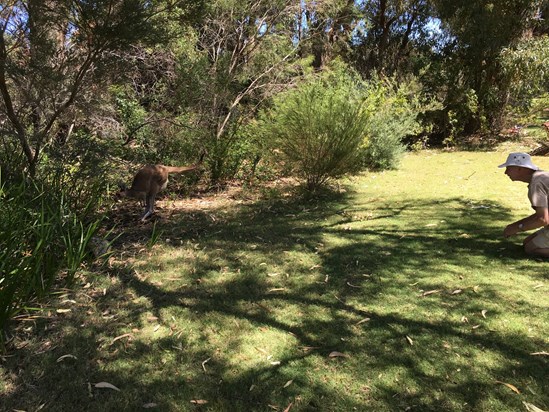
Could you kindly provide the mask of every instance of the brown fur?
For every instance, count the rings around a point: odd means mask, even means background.
[[[155,198],[160,191],[166,188],[168,181],[169,173],[186,173],[197,169],[200,163],[191,166],[179,167],[175,167],[160,165],[146,165],[137,172],[129,189],[123,189],[123,193],[127,196],[145,201],[145,212],[141,219],[143,221],[149,217],[154,213]]]

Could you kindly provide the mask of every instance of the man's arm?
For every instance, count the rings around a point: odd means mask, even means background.
[[[509,237],[523,231],[527,231],[549,225],[549,209],[545,207],[535,207],[536,212],[533,214],[525,218],[511,224],[507,226],[504,230],[504,237]]]

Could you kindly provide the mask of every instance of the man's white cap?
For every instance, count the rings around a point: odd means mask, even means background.
[[[535,166],[532,162],[530,155],[526,153],[517,152],[517,153],[510,153],[506,161],[506,162],[498,166],[500,168],[511,166],[517,166],[526,168],[534,170],[539,170],[539,167]]]

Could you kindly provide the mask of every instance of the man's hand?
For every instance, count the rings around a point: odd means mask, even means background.
[[[519,232],[518,225],[514,223],[507,226],[506,226],[503,232],[504,237],[507,238],[512,236],[518,233]]]
[[[535,229],[546,226],[549,226],[549,209],[544,207],[535,207],[536,213],[526,218],[510,224],[506,226],[503,232],[504,237],[507,238],[512,236],[522,231],[527,231]]]

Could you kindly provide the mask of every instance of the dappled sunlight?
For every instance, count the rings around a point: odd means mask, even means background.
[[[207,401],[206,409],[224,411],[285,409],[291,403],[296,410],[405,410],[440,411],[516,410],[522,399],[540,399],[546,374],[542,358],[530,354],[546,350],[546,266],[524,256],[516,241],[500,239],[502,227],[517,214],[512,207],[494,199],[480,200],[470,193],[443,198],[411,190],[399,198],[392,192],[371,201],[355,201],[369,196],[357,182],[344,198],[305,201],[298,199],[226,206],[212,219],[212,209],[188,209],[157,225],[163,234],[153,247],[144,247],[146,236],[128,252],[132,260],[117,256],[100,276],[85,273],[83,282],[92,285],[71,297],[73,307],[50,327],[59,338],[54,349],[41,354],[41,365],[52,378],[65,373],[75,377],[67,403],[89,398],[89,411],[105,406],[135,411],[152,402],[163,410],[193,410],[192,401]],[[106,381],[120,388],[120,392],[90,389],[87,383]],[[26,403],[32,405],[44,390],[56,390],[44,384]],[[498,380],[520,387],[523,398],[518,397]],[[33,350],[31,345],[18,350],[18,358],[25,359]],[[396,171],[377,175],[377,182],[405,172]],[[69,353],[79,358],[56,363],[56,358]],[[8,395],[12,401],[21,394],[16,389]]]
[[[544,343],[526,337],[524,327],[508,328],[498,337],[492,330],[505,315],[500,310],[501,294],[509,292],[508,281],[477,277],[489,263],[502,259],[519,258],[518,254],[505,255],[506,250],[491,234],[509,218],[508,210],[492,202],[477,203],[461,198],[429,202],[420,198],[392,208],[382,208],[382,214],[375,215],[367,209],[333,214],[300,213],[299,209],[283,215],[255,210],[253,220],[244,221],[238,214],[226,220],[227,228],[196,240],[205,245],[196,252],[162,252],[147,262],[150,279],[138,289],[147,294],[157,308],[183,305],[198,315],[188,337],[194,348],[210,348],[204,368],[214,370],[235,388],[238,384],[253,389],[241,397],[255,396],[254,391],[276,397],[290,395],[299,381],[305,388],[294,393],[300,400],[315,403],[319,393],[330,394],[325,402],[380,405],[419,406],[428,409],[443,405],[449,409],[468,408],[473,398],[475,408],[483,408],[485,395],[494,391],[493,382],[485,376],[510,375],[504,366],[509,356],[527,359],[529,350]],[[179,290],[163,288],[153,293],[156,276],[171,273],[165,265],[180,268],[182,276],[194,282]],[[465,340],[475,342],[488,350],[481,356],[463,348]],[[344,358],[328,358],[333,350],[344,354]],[[201,338],[192,337],[199,327]],[[270,231],[266,233],[263,228],[265,220]],[[192,271],[185,260],[192,260]],[[410,382],[403,388],[399,381]],[[514,341],[513,347],[502,341]],[[262,236],[251,236],[263,230]],[[155,262],[164,265],[160,271]],[[126,278],[130,287],[135,282]]]

